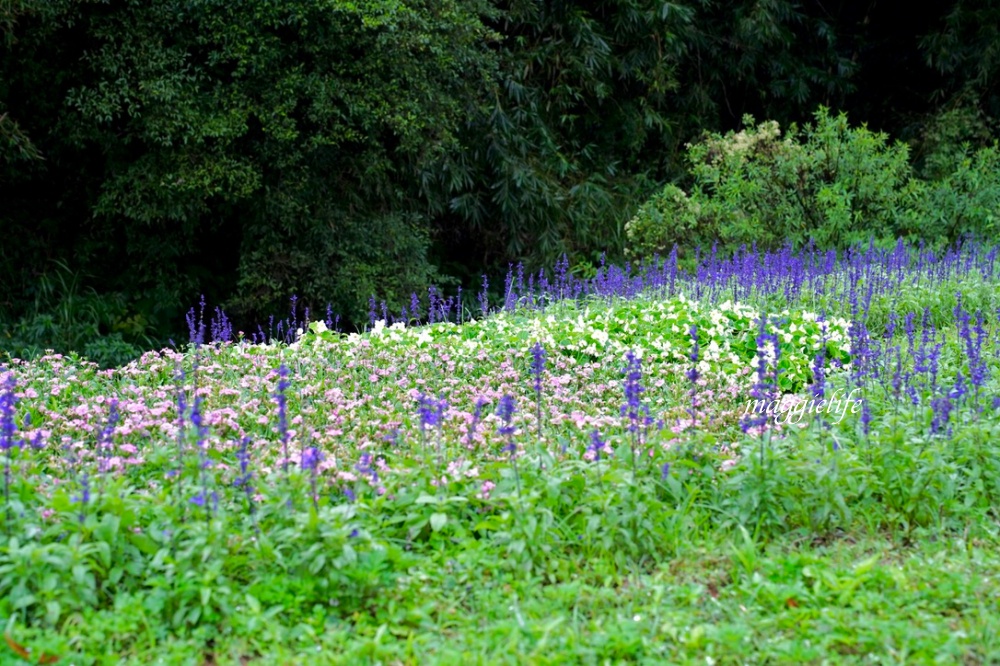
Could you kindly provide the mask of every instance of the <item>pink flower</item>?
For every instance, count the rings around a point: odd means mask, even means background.
[[[490,492],[494,489],[496,484],[491,481],[484,481],[481,486],[480,492],[477,494],[477,498],[484,500],[489,499]]]

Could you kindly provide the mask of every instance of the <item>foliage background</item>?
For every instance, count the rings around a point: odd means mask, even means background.
[[[907,224],[921,234],[922,213],[955,209],[954,192],[970,192],[996,158],[975,149],[990,145],[997,131],[1000,9],[987,0],[945,2],[918,13],[887,3],[806,3],[766,0],[658,2],[631,0],[599,2],[375,0],[185,1],[0,0],[0,346],[22,356],[46,348],[89,350],[91,356],[109,364],[171,338],[185,338],[184,313],[204,294],[209,304],[225,306],[239,329],[250,330],[273,314],[286,315],[292,294],[315,313],[330,305],[346,325],[365,325],[371,294],[397,311],[431,282],[472,295],[485,272],[496,286],[509,263],[522,261],[530,272],[552,264],[564,252],[578,272],[624,258],[626,221],[667,182],[691,189],[685,144],[739,128],[744,114],[786,125],[809,122],[820,104],[907,143],[913,175],[935,185]],[[959,212],[949,220],[928,220],[929,235],[949,237],[969,231]],[[990,215],[991,198],[977,204]],[[869,231],[891,236],[897,227]]]

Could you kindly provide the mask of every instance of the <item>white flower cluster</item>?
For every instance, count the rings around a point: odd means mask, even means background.
[[[500,313],[459,325],[450,321],[415,327],[376,321],[369,333],[342,335],[328,331],[321,322],[312,323],[302,342],[316,348],[335,346],[351,357],[361,348],[371,346],[404,346],[419,350],[435,343],[461,356],[476,354],[480,348],[503,346],[525,350],[538,341],[549,351],[594,361],[604,358],[621,358],[630,349],[654,362],[691,367],[694,344],[691,335],[692,326],[696,327],[699,344],[697,368],[702,377],[714,373],[744,375],[758,368],[757,338],[761,313],[745,304],[726,301],[714,307],[704,306],[681,295],[669,300],[636,299],[611,303],[592,301],[583,303],[561,302],[539,312]],[[797,386],[809,380],[813,359],[825,340],[829,359],[836,358],[844,368],[849,360],[848,321],[839,317],[821,322],[815,313],[786,311],[768,314],[766,331],[778,337],[786,380]],[[772,345],[764,351],[765,360],[772,363],[776,354]]]

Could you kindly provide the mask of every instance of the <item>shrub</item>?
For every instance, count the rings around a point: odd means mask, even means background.
[[[637,213],[626,225],[627,246],[626,253],[629,257],[647,256],[668,251],[673,243],[683,246],[693,246],[699,242],[701,237],[698,230],[699,218],[695,206],[683,190],[672,184],[667,184],[663,189],[642,205]]]
[[[629,258],[648,256],[677,244],[683,250],[698,245],[705,247],[717,244],[724,251],[755,243],[760,249],[774,249],[788,242],[801,246],[810,240],[820,247],[843,248],[871,237],[895,237],[909,232],[900,226],[901,214],[917,190],[908,159],[908,147],[863,127],[851,129],[845,114],[831,116],[826,108],[818,109],[814,123],[799,129],[793,124],[784,138],[776,121],[757,124],[751,116],[745,116],[743,131],[708,135],[701,141],[687,146],[692,184],[688,195],[672,184],[644,205],[626,227]]]
[[[962,157],[955,162],[954,170],[941,178],[927,182],[921,182],[918,195],[907,213],[907,226],[911,229],[920,231],[917,235],[929,240],[949,242],[968,236],[989,237],[1000,231],[1000,149],[995,145],[973,152],[968,143],[962,147]]]
[[[71,270],[65,263],[55,261],[54,269],[43,273],[33,291],[33,304],[20,316],[0,311],[0,364],[10,358],[33,359],[50,349],[59,353],[82,352],[85,357],[105,368],[122,365],[141,355],[143,349],[157,344],[148,334],[149,323],[142,315],[131,313],[126,298],[121,293],[113,292],[100,294],[92,287],[82,287],[85,275]]]

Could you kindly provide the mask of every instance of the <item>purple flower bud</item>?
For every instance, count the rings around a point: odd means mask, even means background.
[[[498,430],[502,436],[511,437],[514,433],[516,429],[512,423],[512,419],[517,410],[514,398],[509,394],[505,394],[500,400],[497,409],[497,416],[501,419],[502,423]],[[512,442],[508,444],[508,448],[511,446]]]
[[[590,440],[591,438],[591,443],[586,450],[593,453],[595,462],[600,461],[601,453],[604,449],[606,443],[602,441],[598,430],[594,429],[591,433]]]
[[[323,453],[315,447],[308,447],[302,452],[301,459],[301,468],[312,473],[316,472],[318,466],[324,459]]]
[[[642,410],[641,395],[645,390],[642,385],[641,359],[631,350],[626,355],[627,365],[625,369],[626,375],[624,383],[625,404],[621,407],[621,412],[629,421],[629,430],[636,433],[639,429],[640,417]]]
[[[278,370],[279,380],[277,386],[277,390],[274,396],[277,405],[278,415],[278,428],[282,446],[283,461],[282,466],[283,470],[287,470],[289,457],[288,452],[288,443],[289,439],[288,430],[287,407],[287,399],[286,392],[290,386],[288,378],[289,371],[285,364],[281,363]]]
[[[542,378],[546,365],[546,353],[540,342],[536,342],[531,349],[532,357],[532,364],[531,369],[534,380],[534,389],[536,394],[540,394],[542,389]]]

